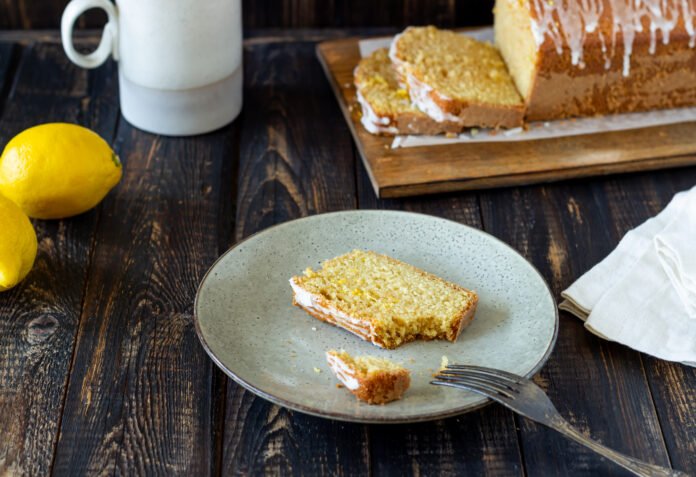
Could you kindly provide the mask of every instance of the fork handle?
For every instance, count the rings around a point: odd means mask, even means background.
[[[560,417],[553,420],[552,425],[553,428],[574,441],[585,446],[615,463],[641,477],[689,477],[688,475],[680,471],[644,462],[615,451],[584,435],[571,425],[564,419]]]

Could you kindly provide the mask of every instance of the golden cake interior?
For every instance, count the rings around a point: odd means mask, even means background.
[[[476,302],[476,295],[472,292],[390,257],[372,252],[356,250],[349,253],[326,261],[318,271],[307,269],[304,275],[295,279],[295,283],[308,292],[322,297],[324,301],[337,311],[370,323],[379,333],[386,347],[391,348],[415,339],[456,338],[453,328]]]
[[[527,99],[531,93],[538,60],[538,48],[532,32],[532,22],[530,17],[529,2],[525,0],[497,0],[494,8],[495,20],[494,25],[495,43],[507,66],[509,73],[521,95]]]
[[[394,117],[399,114],[406,113],[422,114],[419,110],[412,106],[408,92],[399,86],[396,74],[389,59],[387,48],[375,50],[370,56],[361,59],[355,73],[355,81],[356,87],[378,116]]]
[[[522,101],[504,62],[498,50],[492,45],[451,31],[442,30],[430,26],[409,28],[398,38],[397,59],[407,62],[409,71],[419,80],[435,90],[441,95],[464,102],[492,105],[520,105]]]
[[[364,355],[354,357],[345,351],[341,350],[329,352],[342,361],[348,366],[355,370],[356,374],[362,378],[368,378],[376,373],[389,372],[402,372],[406,369],[387,359]]]

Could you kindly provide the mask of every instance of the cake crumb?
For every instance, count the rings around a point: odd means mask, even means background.
[[[322,372],[321,369],[320,369],[316,367],[313,368],[313,369],[315,373],[320,373]]]
[[[444,355],[443,355],[441,359],[441,362],[440,369],[444,369],[448,366],[449,362],[448,357]]]
[[[311,327],[312,331],[317,331],[317,328],[315,327]]]
[[[340,389],[345,387],[344,386],[344,385],[340,383],[337,383],[336,386],[336,388]]]

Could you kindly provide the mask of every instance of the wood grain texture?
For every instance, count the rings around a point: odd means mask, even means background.
[[[299,217],[324,212],[355,208],[354,160],[351,143],[314,56],[314,43],[287,44],[283,42],[250,46],[245,49],[245,107],[240,149],[239,188],[235,239],[239,240],[272,225]],[[254,396],[230,380],[227,395],[227,413],[225,422],[222,473],[228,475],[363,475],[369,472],[368,446],[365,427],[312,417],[280,408]]]
[[[537,379],[561,413],[571,424],[612,448],[651,462],[668,465],[669,459],[639,353],[622,346],[603,340],[585,331],[581,321],[562,312],[556,349]],[[615,179],[571,182],[559,185],[486,192],[481,194],[484,229],[511,245],[531,261],[548,280],[556,296],[575,279],[608,254],[620,239],[612,231],[612,218],[607,215],[607,206],[616,200],[606,192],[614,188],[619,189],[632,177],[623,177],[619,183]],[[521,420],[521,435],[527,471],[531,475],[607,475],[621,472],[616,467],[552,431],[525,420]],[[645,194],[632,199],[644,200]],[[631,205],[623,201],[622,209]]]
[[[19,55],[19,47],[12,43],[6,42],[0,42],[0,116],[2,113],[2,108],[7,97],[8,97],[14,75],[14,71]]]
[[[360,122],[360,108],[356,101],[353,83],[353,71],[359,60],[358,38],[330,40],[318,45],[317,52],[370,176],[375,192],[381,197],[399,197],[423,194],[522,185],[598,175],[673,167],[696,164],[696,143],[692,140],[696,132],[696,122],[624,131],[532,141],[501,143],[465,143],[437,146],[391,149],[393,137],[372,135],[366,131]]]
[[[114,143],[125,164],[125,179],[96,210],[66,221],[36,221],[40,244],[36,267],[18,288],[0,295],[0,475],[88,474],[241,475],[283,474],[312,475],[623,475],[617,468],[563,438],[495,406],[457,418],[408,426],[362,426],[313,418],[274,406],[227,380],[204,355],[192,331],[191,311],[194,291],[206,267],[233,242],[276,223],[304,215],[359,207],[408,210],[445,217],[486,230],[515,246],[539,268],[556,294],[611,251],[625,232],[658,212],[678,192],[696,184],[696,167],[576,181],[553,185],[378,201],[312,50],[314,41],[345,36],[351,32],[261,30],[245,41],[246,81],[245,112],[233,126],[208,135],[185,139],[162,138],[137,131],[121,120]],[[572,423],[616,449],[696,475],[696,370],[652,358],[591,336],[574,317],[562,313],[558,347],[537,380]],[[42,121],[67,120],[88,125],[108,139],[114,136],[118,113],[114,62],[90,72],[69,65],[54,33],[0,32],[0,144],[24,128]],[[20,43],[11,45],[1,40],[11,36]],[[462,1],[454,6],[460,16]]]
[[[491,406],[460,417],[414,425],[370,427],[370,451],[373,475],[486,475],[495,476],[524,474],[523,463],[515,430],[516,424],[512,413],[496,405]],[[356,171],[358,179],[359,208],[396,209],[439,216],[482,229],[480,208],[477,196],[473,193],[414,198],[407,201],[394,199],[380,200],[375,198],[363,164],[356,158]]]
[[[473,2],[465,0],[406,0],[398,2],[391,0],[243,0],[244,25],[249,28],[285,27],[290,28],[392,26],[404,27],[410,24],[436,24],[442,26],[458,26],[491,24],[493,0],[477,0]],[[0,28],[17,29],[36,29],[59,28],[61,14],[68,0],[41,0],[41,7],[29,0],[0,0]],[[104,17],[100,12],[90,11],[80,20],[78,25],[89,28],[100,27],[104,22]]]
[[[234,158],[233,125],[203,137],[187,138],[166,138],[143,133],[121,120],[115,144],[124,165],[124,178],[106,201],[97,231],[95,247],[58,445],[53,470],[60,474],[110,473],[152,475],[206,475],[212,473],[215,465],[214,378],[213,364],[208,360],[196,337],[192,320],[192,306],[198,283],[219,252],[218,231],[221,190],[230,190],[221,184],[230,177],[222,177],[223,163]]]
[[[0,295],[0,475],[40,475],[48,473],[58,432],[65,390],[79,317],[89,262],[91,245],[98,213],[98,209],[64,221],[34,221],[39,247],[36,263],[28,278],[16,288]],[[114,68],[110,65],[99,71],[89,72],[72,67],[59,46],[38,44],[26,47],[21,52],[13,85],[4,104],[0,121],[0,145],[25,128],[44,122],[57,121],[76,122],[90,127],[110,141],[116,124]],[[0,51],[5,54],[9,49],[4,45]]]
[[[401,2],[396,2],[388,0],[358,1],[343,0],[335,2],[334,20],[325,16],[319,17],[325,24],[315,26],[329,26],[352,27],[358,26],[369,27],[383,27],[390,26],[402,28],[411,25],[435,24],[444,27],[457,25],[455,0],[434,0],[429,1],[415,0],[405,0]],[[483,20],[471,16],[466,20],[475,22]],[[480,3],[487,4],[489,9],[492,9],[492,2],[485,1]]]

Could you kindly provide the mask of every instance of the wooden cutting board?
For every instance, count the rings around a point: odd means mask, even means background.
[[[606,174],[650,170],[696,164],[696,122],[684,123],[623,131],[539,140],[492,143],[460,143],[425,147],[391,148],[393,137],[372,135],[362,127],[353,84],[353,71],[360,58],[358,43],[360,37],[322,42],[317,47],[317,53],[349,126],[378,197],[387,198],[461,190],[519,185]]]

